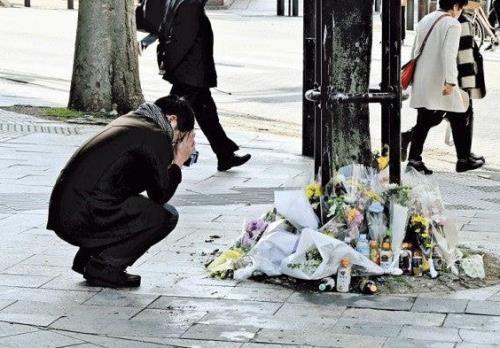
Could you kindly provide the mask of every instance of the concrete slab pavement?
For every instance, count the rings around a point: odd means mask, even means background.
[[[137,289],[112,290],[86,286],[81,276],[71,271],[70,266],[76,249],[58,239],[52,232],[45,230],[47,204],[50,192],[58,172],[75,149],[88,137],[98,131],[101,127],[69,125],[0,110],[0,126],[6,135],[0,142],[0,228],[2,232],[0,271],[0,347],[45,346],[156,347],[163,346],[186,347],[364,347],[368,345],[378,347],[428,347],[480,346],[494,343],[498,332],[500,287],[495,287],[444,294],[434,293],[399,296],[370,296],[330,294],[304,294],[275,285],[208,278],[203,265],[208,254],[217,248],[224,249],[239,235],[243,218],[259,216],[272,205],[274,189],[298,188],[311,179],[312,161],[300,156],[300,144],[293,138],[229,129],[229,133],[242,145],[242,151],[252,153],[253,159],[244,167],[225,173],[215,172],[215,159],[202,135],[198,139],[201,155],[199,164],[184,171],[184,180],[172,202],[179,209],[181,217],[178,227],[166,240],[153,247],[130,270],[143,275],[143,285]],[[492,193],[500,190],[500,181],[489,180],[468,174],[459,176],[440,171],[435,176],[442,188],[445,201],[458,221],[464,244],[484,248],[500,254],[500,233],[496,227],[500,221],[497,215],[500,203],[493,199]]]

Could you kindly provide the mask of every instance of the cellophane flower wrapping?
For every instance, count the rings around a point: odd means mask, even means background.
[[[458,249],[458,232],[454,223],[448,217],[439,188],[436,182],[415,171],[406,174],[404,179],[412,186],[413,197],[414,203],[412,209],[411,218],[414,222],[416,219],[424,222],[428,230],[416,235],[424,255],[432,260],[432,254],[434,246],[438,248],[448,267],[453,273],[458,274],[457,261],[461,260],[462,254]],[[432,273],[437,274],[432,268],[434,262],[429,262]],[[410,220],[410,228],[412,223]]]
[[[409,211],[408,207],[402,205],[393,200],[390,203],[390,228],[392,236],[392,241],[391,241],[393,256],[393,264],[391,265],[391,269],[399,268],[399,258],[402,248],[402,244],[405,238],[406,234],[406,229],[408,222],[409,215]]]
[[[307,280],[317,280],[336,274],[342,257],[348,257],[352,265],[360,268],[365,274],[380,275],[384,273],[380,267],[368,259],[346,244],[336,239],[311,229],[304,229],[301,233],[296,251],[282,261],[281,268],[282,273],[295,278]]]
[[[303,190],[299,190],[295,191],[275,191],[275,207],[278,214],[282,216],[295,227],[299,230],[306,228],[310,228],[317,229],[319,224],[319,219],[312,207]]]

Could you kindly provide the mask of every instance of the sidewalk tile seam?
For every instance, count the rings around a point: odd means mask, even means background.
[[[137,311],[139,312],[137,312],[131,316],[128,320],[132,320],[133,319],[146,310],[151,308],[147,308],[161,297],[161,295],[157,295],[154,300],[151,301],[146,305],[142,308]]]

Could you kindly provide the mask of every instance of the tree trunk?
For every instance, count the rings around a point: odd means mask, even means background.
[[[140,84],[138,62],[138,50],[134,10],[135,0],[97,0],[95,1],[80,1],[78,17],[78,22],[73,71],[69,103],[69,107],[76,110],[89,111],[111,110],[114,103],[120,113],[127,112],[135,108],[143,101],[143,97]]]
[[[372,32],[373,0],[332,0],[323,2],[323,13],[327,13],[324,22],[327,28],[326,49],[329,56],[328,63],[328,80],[334,91],[340,93],[368,93],[369,85],[372,40]],[[334,165],[341,166],[355,162],[367,164],[371,162],[370,122],[368,104],[336,104],[329,107],[327,113],[332,119],[332,160]]]

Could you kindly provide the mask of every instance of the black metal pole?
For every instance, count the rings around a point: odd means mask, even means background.
[[[315,118],[314,114],[317,107],[315,103],[306,100],[305,95],[306,92],[314,88],[315,76],[315,5],[314,0],[304,0],[303,32],[303,92],[302,115],[302,152],[303,156],[314,157],[314,141],[315,129],[314,124]]]
[[[382,3],[382,60],[381,64],[382,68],[381,77],[381,83],[380,87],[382,92],[389,92],[390,68],[389,64],[390,58],[390,44],[389,40],[390,18],[389,14],[390,8],[389,0],[383,0]],[[391,117],[391,112],[390,103],[381,103],[381,133],[382,147],[389,144],[389,121]]]
[[[333,114],[329,108],[330,106],[328,102],[329,96],[329,87],[331,83],[329,76],[329,64],[331,60],[333,52],[335,51],[334,42],[332,37],[335,23],[332,19],[334,15],[333,11],[332,0],[323,0],[321,8],[321,32],[320,41],[317,42],[321,49],[321,101],[320,106],[321,110],[321,184],[323,188],[330,182],[332,175],[332,171],[335,164],[333,160],[334,149],[333,148]]]
[[[285,8],[285,0],[277,0],[277,15],[280,16],[284,16]]]
[[[74,8],[74,0],[68,0],[68,5],[67,3],[68,9],[73,10]]]
[[[415,5],[414,0],[407,0],[407,5],[406,10],[407,8],[406,17],[406,29],[409,30],[414,30],[415,19],[414,17],[415,9]]]
[[[292,0],[293,2],[292,16],[297,17],[299,14],[299,1],[297,0]],[[304,3],[308,1],[306,0],[304,0]]]
[[[30,0],[26,0],[24,1],[25,7],[30,7],[31,5],[31,4]]]
[[[390,148],[390,182],[399,184],[401,181],[401,88],[400,81],[401,59],[401,5],[400,0],[390,0],[390,31],[389,35],[390,41],[390,91],[395,93],[398,97],[391,103],[390,134],[389,146]]]
[[[315,4],[315,36],[316,40],[315,51],[315,81],[318,87],[321,88],[322,78],[322,0],[314,0]],[[321,150],[322,130],[321,126],[322,112],[322,107],[321,103],[315,103],[314,122],[314,176],[317,175],[321,166]]]

